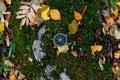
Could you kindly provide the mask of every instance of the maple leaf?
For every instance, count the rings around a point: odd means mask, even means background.
[[[57,46],[58,49],[57,54],[58,55],[60,55],[60,53],[67,53],[67,52],[69,49],[70,42],[69,44],[62,46]]]

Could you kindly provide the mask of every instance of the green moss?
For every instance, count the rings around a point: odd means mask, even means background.
[[[26,48],[30,45],[30,49],[34,40],[37,39],[37,33],[38,29],[37,27],[35,31],[31,31],[31,30],[29,27],[23,26],[23,30],[19,30],[19,26],[20,20],[17,20],[15,19],[16,15],[16,11],[18,11],[19,5],[20,7],[19,0],[14,0],[12,4],[13,4],[12,16],[10,21],[10,25],[13,29],[14,27],[14,37],[16,42],[15,63],[18,65],[16,66],[21,66],[21,71],[26,75],[28,79],[34,79],[40,75],[42,75],[46,76],[46,73],[45,75],[44,70],[47,64],[52,64],[57,66],[57,70],[51,74],[57,80],[58,80],[59,76],[59,73],[63,72],[63,68],[67,68],[67,74],[71,76],[69,77],[73,80],[85,80],[89,79],[100,80],[104,79],[108,80],[113,79],[112,74],[111,67],[110,63],[107,62],[105,65],[105,70],[103,71],[101,71],[98,69],[99,67],[97,63],[94,58],[92,58],[90,51],[90,46],[95,42],[94,33],[96,29],[101,28],[101,27],[98,20],[97,13],[96,15],[98,8],[99,10],[102,6],[102,4],[101,0],[74,0],[74,2],[70,2],[70,0],[47,0],[47,2],[46,4],[50,6],[53,10],[54,8],[60,10],[62,20],[58,21],[54,21],[52,20],[45,22],[48,31],[44,34],[43,39],[44,43],[45,43],[43,47],[47,54],[47,55],[42,61],[44,65],[42,66],[41,67],[40,63],[35,60],[32,50],[28,51]],[[52,40],[55,34],[60,32],[64,33],[68,32],[68,25],[73,19],[73,11],[75,10],[79,12],[82,12],[82,10],[85,4],[89,5],[88,6],[88,8],[84,16],[82,21],[83,25],[79,30],[76,35],[70,36],[69,38],[69,42],[74,41],[72,40],[76,41],[75,51],[76,50],[77,50],[81,47],[82,47],[84,52],[89,54],[89,57],[87,58],[83,57],[75,58],[72,54],[68,53],[59,55],[61,56],[56,56],[56,49],[53,49],[53,44]],[[33,62],[32,63],[28,61],[28,57],[25,57],[24,55],[25,53],[29,55],[29,57],[31,57],[33,58]],[[83,43],[78,42],[77,39],[78,36],[81,36],[83,39]]]

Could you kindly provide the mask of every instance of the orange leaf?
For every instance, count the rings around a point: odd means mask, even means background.
[[[11,68],[10,75],[13,75],[15,71],[14,67],[12,70]]]
[[[115,52],[114,57],[115,58],[117,59],[120,58],[120,51],[116,51],[118,52]]]
[[[4,0],[9,4],[11,4],[11,0]]]
[[[107,25],[110,26],[112,26],[115,22],[113,18],[109,18],[105,21],[107,21]]]

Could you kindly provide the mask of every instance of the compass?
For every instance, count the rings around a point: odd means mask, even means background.
[[[66,35],[62,33],[59,33],[55,35],[53,39],[53,43],[57,46],[64,46],[67,42],[67,36]]]

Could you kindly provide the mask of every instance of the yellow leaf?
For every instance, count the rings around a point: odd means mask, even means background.
[[[0,23],[0,33],[4,31],[6,29],[4,27],[4,23]]]
[[[12,80],[16,80],[16,79],[15,75],[10,75],[9,79]]]
[[[60,46],[56,47],[58,48],[57,55],[59,55],[61,53],[67,53],[67,52],[69,49],[69,44],[66,45],[58,47]]]
[[[118,8],[116,8],[113,13],[117,18],[118,15]]]
[[[81,20],[82,18],[82,16],[79,12],[75,11],[74,12],[74,16],[75,20]]]
[[[50,8],[51,7],[47,7],[47,10],[46,8],[43,12],[42,10],[41,17],[44,21],[45,20],[50,20],[50,17],[48,15]],[[44,7],[45,7],[45,6],[44,5]]]
[[[60,12],[56,9],[52,9],[51,11],[50,9],[50,15],[53,20],[61,20]]]
[[[115,52],[114,57],[115,58],[117,59],[120,58],[120,51],[116,51],[118,52]]]
[[[96,52],[97,51],[101,51],[102,50],[102,46],[100,45],[93,45],[95,46],[91,46],[91,49],[92,53]]]

